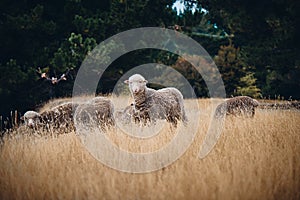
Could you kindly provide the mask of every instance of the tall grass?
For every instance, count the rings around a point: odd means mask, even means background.
[[[300,199],[300,112],[296,111],[264,110],[257,110],[255,117],[250,119],[227,117],[222,134],[217,144],[210,154],[202,160],[198,159],[198,153],[205,136],[208,127],[211,108],[208,100],[199,100],[200,109],[201,113],[196,138],[184,155],[172,164],[158,171],[142,174],[133,174],[120,172],[105,166],[92,157],[83,146],[75,134],[71,133],[57,136],[49,136],[37,137],[20,131],[12,136],[6,135],[0,151],[0,199]],[[173,136],[172,129],[167,128],[151,141],[128,141],[129,137],[124,136],[120,139],[119,133],[112,131],[107,133],[109,138],[119,146],[134,151],[139,151],[139,145],[143,145],[143,150],[157,149],[159,145],[164,145],[164,141],[168,142]],[[188,100],[188,104],[194,100]]]

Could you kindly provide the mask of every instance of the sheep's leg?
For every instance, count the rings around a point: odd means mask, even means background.
[[[176,119],[171,122],[174,128],[177,128],[177,120]]]
[[[167,121],[167,122],[171,123],[174,128],[177,128],[177,120],[175,116],[171,117],[173,116],[168,115],[166,119]]]
[[[251,117],[253,118],[255,114],[255,109],[256,108],[252,107]]]

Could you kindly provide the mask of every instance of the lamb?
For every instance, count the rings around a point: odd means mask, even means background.
[[[226,115],[240,116],[253,117],[255,113],[255,109],[259,104],[259,102],[258,101],[247,96],[237,96],[239,97],[234,97],[229,99],[222,103],[218,105],[215,111],[214,117],[218,119],[219,119],[225,116]]]
[[[133,122],[137,123],[141,122],[141,118],[143,118],[143,117],[137,109],[136,111],[135,105],[136,104],[132,103],[130,105],[125,107],[123,110],[119,111],[116,112],[115,117],[117,119],[123,123],[124,124],[128,124],[133,121]],[[150,118],[150,116],[148,116],[148,121]],[[144,117],[146,120],[145,116]]]
[[[188,122],[185,112],[183,101],[183,97],[181,93],[178,89],[171,87],[165,88],[158,90],[151,89],[146,86],[147,81],[142,75],[138,74],[134,74],[127,80],[124,82],[129,85],[129,87],[131,94],[134,99],[134,112],[132,116],[135,122],[142,122],[143,126],[154,121],[154,124],[157,119],[165,119],[175,127],[177,126],[178,120],[181,120],[186,126],[187,120]]]
[[[124,123],[124,124],[128,124],[132,121],[131,120],[135,118],[134,116],[137,112],[135,110],[133,102],[132,104],[126,107],[121,111],[117,111],[115,115],[115,118]]]
[[[114,114],[113,116],[114,108],[112,102],[108,99],[104,97],[96,97],[85,103],[78,106],[75,112],[74,117],[76,127],[85,128],[90,128],[97,127],[103,130],[109,129],[115,125]]]

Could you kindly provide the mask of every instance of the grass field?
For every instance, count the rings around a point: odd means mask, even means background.
[[[4,138],[4,142],[1,146],[0,155],[0,199],[131,199],[267,199],[300,199],[300,112],[289,110],[257,110],[255,117],[246,119],[227,117],[222,134],[215,147],[208,156],[199,160],[198,155],[208,127],[211,108],[208,100],[197,100],[200,107],[199,127],[195,138],[192,144],[184,154],[174,163],[158,171],[141,174],[124,173],[105,166],[92,157],[82,145],[77,136],[73,133],[56,136],[48,136],[38,137],[18,132]],[[131,151],[139,151],[140,147],[145,151],[158,149],[162,145],[168,142],[173,135],[172,130],[168,126],[160,134],[149,140],[133,141],[127,136],[123,136],[113,131],[106,134],[118,147],[127,148]],[[193,100],[188,100],[185,104],[190,104]],[[190,114],[194,111],[190,110]]]

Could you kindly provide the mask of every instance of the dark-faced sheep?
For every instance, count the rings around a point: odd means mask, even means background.
[[[139,74],[135,74],[130,77],[124,82],[129,85],[129,87],[131,94],[134,99],[134,113],[133,117],[135,122],[140,122],[144,125],[148,123],[154,122],[158,119],[165,119],[174,126],[176,127],[179,120],[186,124],[187,122],[187,118],[185,112],[183,101],[183,97],[181,93],[178,89],[171,87],[166,88],[158,90],[151,89],[146,86],[147,81],[144,77]]]
[[[247,96],[237,96],[239,97],[234,97],[229,99],[217,106],[214,116],[216,118],[220,118],[225,116],[226,115],[240,116],[253,117],[255,113],[255,108],[259,105],[258,101]]]
[[[74,115],[74,119],[76,123],[76,127],[85,128],[100,128],[101,130],[105,130],[108,128],[110,128],[115,125],[114,115],[113,117],[114,108],[112,102],[108,99],[104,97],[96,97],[78,106],[76,110]]]

